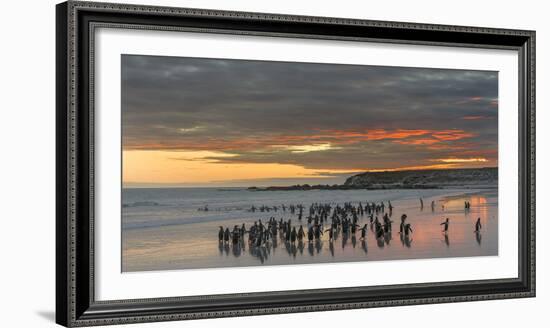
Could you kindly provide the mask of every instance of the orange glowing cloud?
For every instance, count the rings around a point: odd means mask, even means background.
[[[373,129],[362,132],[358,131],[353,131],[331,130],[325,132],[332,136],[336,136],[340,138],[347,138],[358,139],[367,141],[374,140],[401,139],[429,134],[431,130],[415,129],[399,129],[393,130],[377,129]]]
[[[487,162],[489,161],[485,158],[444,158],[440,159],[436,159],[430,160],[434,162],[453,163],[466,163]]]
[[[477,115],[479,116],[473,115],[471,116],[465,116],[461,118],[464,120],[480,120],[487,119],[490,117],[485,116]]]
[[[457,144],[438,143],[427,146],[426,148],[430,150],[434,150],[455,151],[463,150],[467,148],[467,146],[461,144]]]
[[[476,102],[486,102],[488,101],[491,106],[494,106],[498,104],[498,99],[494,98],[490,98],[478,96],[471,96],[473,97],[468,97],[463,99],[456,102],[456,104],[466,104]]]
[[[437,131],[432,134],[432,136],[440,140],[445,141],[451,141],[458,140],[466,138],[474,137],[476,135],[475,134],[463,131],[464,130],[445,130],[441,131]]]
[[[368,169],[365,171],[370,172],[388,172],[401,171],[418,170],[439,169],[446,169],[453,168],[457,166],[457,164],[451,163],[448,163],[444,164],[423,165],[413,166],[409,166],[392,168],[378,169]]]
[[[409,145],[431,145],[443,141],[453,141],[473,137],[476,135],[459,129],[437,130],[415,129],[398,129],[394,130],[376,129],[372,129],[364,132],[354,131],[346,131],[334,130],[326,131],[327,135],[325,137],[349,140],[362,141],[391,140],[395,143]]]
[[[405,145],[432,146],[440,142],[461,140],[475,136],[475,134],[458,129],[438,130],[416,129],[396,129],[392,130],[380,129],[373,129],[364,131],[352,130],[324,130],[314,134],[292,135],[264,135],[240,137],[212,138],[205,138],[198,142],[194,139],[188,139],[184,138],[173,141],[149,143],[144,143],[137,145],[126,145],[124,150],[150,150],[193,151],[246,151],[267,150],[272,147],[298,152],[323,151],[336,149],[340,146],[355,144],[360,142],[389,140],[394,143]]]
[[[452,129],[454,130],[442,130],[436,131],[432,130],[428,131],[429,137],[427,135],[421,138],[409,138],[402,140],[395,140],[392,142],[405,145],[428,146],[428,149],[435,150],[450,150],[454,146],[446,145],[436,145],[442,142],[449,141],[454,141],[474,137],[475,134],[467,132],[460,130]]]
[[[424,138],[420,138],[422,139],[401,140],[396,140],[392,142],[400,144],[405,145],[432,145],[440,142],[440,140],[434,139]]]

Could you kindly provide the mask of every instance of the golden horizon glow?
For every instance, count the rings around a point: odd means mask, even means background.
[[[358,170],[308,169],[298,165],[271,163],[225,163],[210,159],[210,157],[233,157],[233,155],[220,152],[200,151],[123,151],[123,184],[140,183],[173,184],[192,184],[226,182],[238,180],[272,179],[287,178],[320,178],[327,177],[326,174],[333,174],[353,172],[362,172]],[[321,170],[324,174],[319,174]]]
[[[340,174],[347,173],[351,175],[364,172],[377,172],[434,169],[445,169],[460,168],[462,163],[488,163],[486,158],[454,158],[430,160],[441,163],[436,164],[396,167],[379,169],[359,168],[342,170],[328,169],[309,169],[299,165],[291,164],[267,163],[225,163],[222,158],[231,158],[237,155],[211,151],[154,151],[128,150],[123,152],[123,184],[201,184],[226,183],[234,181],[251,181],[265,179],[288,179],[321,178],[331,177],[330,174]]]

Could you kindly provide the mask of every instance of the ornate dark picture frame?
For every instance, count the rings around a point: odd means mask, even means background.
[[[189,319],[360,308],[527,297],[535,297],[535,32],[531,31],[331,18],[204,10],[73,1],[57,4],[57,42],[56,71],[57,145],[56,194],[57,198],[56,259],[56,322],[65,326],[84,326]],[[94,138],[93,134],[94,114],[93,86],[94,32],[97,27],[107,27],[256,35],[271,37],[285,37],[396,43],[412,45],[428,45],[515,50],[519,56],[519,206],[518,210],[519,230],[519,278],[503,279],[342,288],[148,299],[131,299],[111,301],[97,301],[94,296]]]

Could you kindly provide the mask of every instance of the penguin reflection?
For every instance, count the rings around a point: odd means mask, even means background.
[[[285,248],[289,256],[292,255],[291,247],[291,243],[287,241],[285,241],[284,244],[285,244]]]
[[[294,257],[292,258],[296,258],[297,252],[297,247],[295,243],[292,243],[290,248],[291,250],[291,255]]]
[[[321,252],[322,246],[321,242],[318,238],[315,242],[315,249],[317,254],[319,254]]]
[[[334,249],[334,245],[333,241],[329,241],[329,250],[332,257],[334,257],[335,254]]]
[[[477,244],[481,246],[482,236],[480,231],[477,231],[475,232],[476,236],[476,242],[479,243]]]
[[[228,243],[224,243],[224,252],[226,256],[229,255],[230,249],[230,247]]]
[[[301,240],[299,240],[298,245],[298,250],[301,256],[302,254],[303,256],[304,246],[304,242]]]
[[[366,240],[362,239],[364,240],[361,240],[361,246],[363,250],[365,253],[366,254],[368,253],[368,249]]]
[[[384,240],[387,245],[389,245],[392,238],[391,235],[391,231],[389,232],[384,233]]]
[[[249,247],[249,254],[254,257],[258,258],[262,264],[266,261],[268,257],[268,253],[266,249],[266,247]]]
[[[314,247],[313,243],[309,242],[311,243],[308,243],[308,252],[310,256],[314,256]]]
[[[449,237],[447,233],[445,233],[444,236],[444,242],[448,248],[450,245]]]
[[[347,243],[348,239],[348,235],[347,233],[343,233],[342,236],[342,249],[344,249]]]
[[[238,257],[241,255],[243,248],[242,249],[242,244],[240,242],[236,242],[238,243],[233,244],[232,249],[233,256]]]
[[[403,236],[402,234],[400,240],[401,238],[402,245],[408,248],[410,248],[412,243],[412,239],[410,235],[408,234],[404,234]]]

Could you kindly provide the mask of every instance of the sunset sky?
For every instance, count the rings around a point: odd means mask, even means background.
[[[350,175],[370,170],[394,170],[429,168],[496,167],[497,163],[498,72],[284,62],[122,55],[122,98],[123,182],[126,187],[157,186],[253,186],[329,183],[341,183]]]

